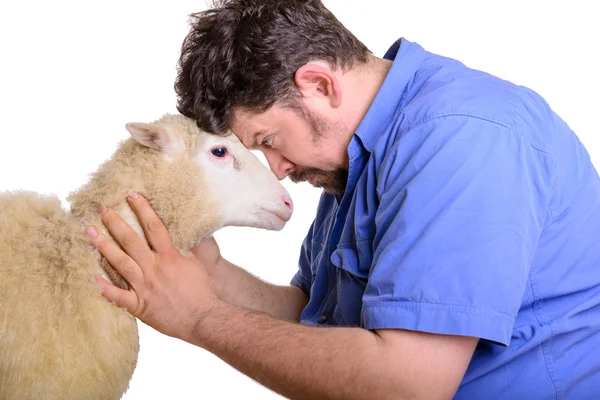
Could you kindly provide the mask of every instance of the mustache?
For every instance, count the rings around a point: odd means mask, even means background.
[[[319,169],[315,168],[304,168],[298,169],[292,171],[289,175],[290,180],[295,183],[298,183],[309,180],[310,176],[318,174],[323,175],[323,171]]]

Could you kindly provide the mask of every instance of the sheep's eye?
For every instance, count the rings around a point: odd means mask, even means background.
[[[227,149],[223,147],[216,147],[211,150],[211,153],[215,156],[220,158],[224,157],[227,153]]]

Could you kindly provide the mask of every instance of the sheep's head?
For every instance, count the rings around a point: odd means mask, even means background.
[[[204,219],[208,225],[200,230],[213,231],[224,226],[244,226],[275,230],[281,230],[292,216],[292,202],[289,194],[270,170],[231,133],[226,136],[217,136],[200,130],[194,121],[183,116],[167,114],[154,123],[127,123],[126,128],[136,142],[156,151],[160,159],[155,166],[156,170],[145,174],[152,177],[146,180],[145,185],[150,196],[156,200],[153,205],[169,226],[177,225],[179,231],[187,229],[181,224],[194,225],[196,219]]]

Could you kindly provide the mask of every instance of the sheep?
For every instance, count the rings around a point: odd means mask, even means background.
[[[137,321],[131,314],[102,297],[98,286],[93,284],[93,277],[100,274],[117,286],[128,288],[127,283],[94,248],[83,232],[86,227],[93,224],[114,240],[103,226],[97,213],[97,207],[101,204],[114,208],[145,240],[144,232],[126,200],[128,192],[136,191],[147,197],[167,227],[175,245],[182,253],[225,226],[243,226],[280,231],[292,216],[292,205],[289,194],[273,174],[230,131],[225,137],[202,132],[192,120],[178,114],[166,114],[152,123],[127,123],[126,128],[131,137],[121,143],[110,159],[103,163],[84,186],[69,194],[70,210],[63,209],[58,197],[21,190],[0,194],[0,399],[7,400],[82,400],[119,400],[127,390],[136,365],[139,349]]]

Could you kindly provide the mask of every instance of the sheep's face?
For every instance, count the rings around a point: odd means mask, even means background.
[[[227,136],[221,137],[202,132],[198,134],[198,145],[194,160],[204,172],[205,178],[210,190],[217,199],[226,225],[235,226],[249,226],[279,231],[292,216],[292,202],[288,193],[269,169],[253,154],[247,149],[243,145],[235,135],[231,133]]]
[[[226,136],[219,136],[207,133],[199,129],[193,121],[180,115],[167,115],[152,124],[130,123],[126,126],[135,140],[142,144],[160,150],[168,163],[177,163],[181,160],[191,161],[198,169],[198,185],[206,204],[211,204],[218,209],[209,211],[220,216],[219,226],[243,226],[274,230],[281,230],[292,216],[292,202],[289,194],[272,172],[231,133]]]

